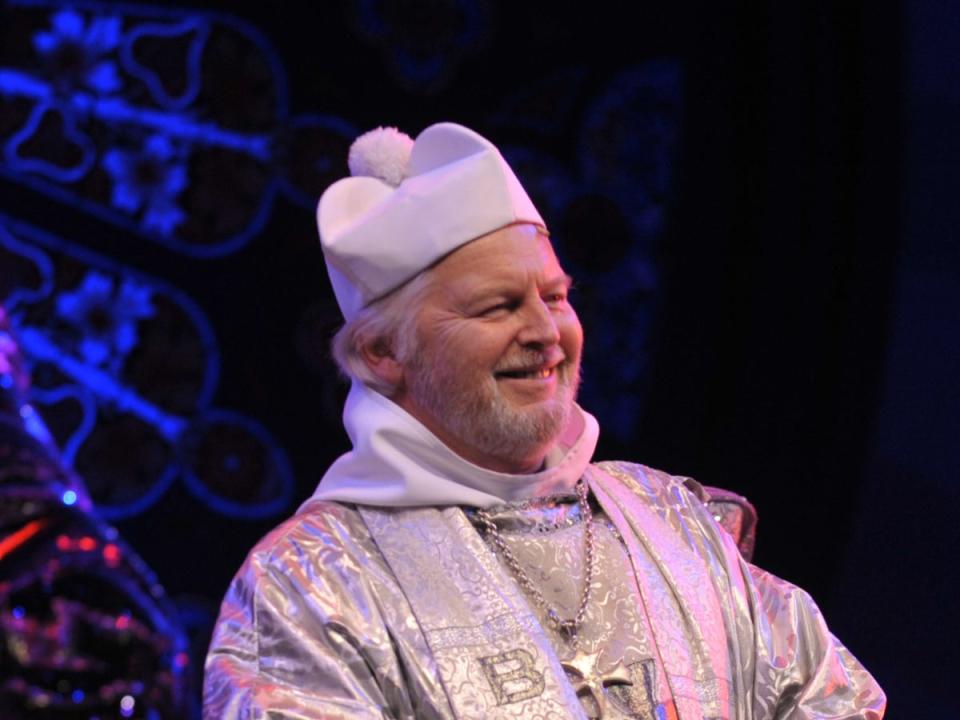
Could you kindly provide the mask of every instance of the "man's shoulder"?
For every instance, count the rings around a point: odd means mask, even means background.
[[[755,544],[757,512],[748,499],[731,490],[702,485],[691,477],[673,474],[637,463],[621,461],[607,461],[595,463],[595,467],[624,484],[666,520],[670,520],[671,515],[693,515],[708,522],[707,517],[716,522],[734,539],[741,554],[748,560],[752,557]]]
[[[336,502],[310,501],[295,514],[266,534],[253,548],[248,555],[246,564],[261,567],[280,567],[286,562],[302,562],[307,558],[321,558],[329,564],[334,560],[350,555],[367,554],[374,550],[373,542],[360,514],[355,506]]]
[[[624,483],[634,491],[656,496],[688,499],[692,496],[704,504],[710,500],[710,494],[700,483],[688,476],[674,474],[639,463],[619,460],[609,460],[595,463],[594,467]]]

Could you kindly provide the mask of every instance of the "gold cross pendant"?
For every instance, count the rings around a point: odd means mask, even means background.
[[[596,668],[601,652],[589,653],[578,650],[571,659],[561,661],[562,668],[566,671],[577,694],[589,693],[593,698],[599,711],[598,718],[603,718],[606,711],[606,688],[615,685],[632,685],[631,676],[629,671],[622,659],[618,660],[612,668],[604,673],[599,673]]]

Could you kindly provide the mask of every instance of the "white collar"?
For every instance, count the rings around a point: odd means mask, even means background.
[[[571,490],[591,460],[599,434],[599,425],[594,417],[576,405],[563,437],[547,454],[545,468],[537,473],[516,475],[488,470],[465,460],[449,448],[415,418],[384,396],[356,381],[352,386],[344,408],[343,421],[354,448],[333,462],[310,500],[337,501],[385,507],[461,505],[483,507]]]

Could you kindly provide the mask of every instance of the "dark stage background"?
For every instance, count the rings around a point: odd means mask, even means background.
[[[756,563],[810,590],[836,633],[875,674],[891,696],[891,717],[955,718],[957,560],[958,394],[957,169],[960,165],[960,11],[945,2],[632,4],[634,16],[609,3],[354,0],[326,3],[81,4],[0,1],[0,290],[34,372],[34,401],[103,514],[151,566],[178,606],[200,664],[220,598],[251,545],[311,493],[327,465],[348,446],[338,418],[344,393],[325,350],[338,318],[316,238],[312,206],[324,185],[345,173],[345,150],[356,133],[386,123],[414,134],[438,119],[465,123],[500,144],[550,223],[562,261],[579,281],[575,299],[587,332],[583,404],[601,419],[600,457],[632,459],[748,495],[760,513]]]

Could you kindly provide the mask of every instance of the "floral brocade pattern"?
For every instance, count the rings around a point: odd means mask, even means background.
[[[590,655],[597,654],[597,670],[601,675],[608,672],[621,660],[630,672],[631,685],[609,687],[605,718],[634,718],[645,720],[676,717],[669,689],[664,682],[664,673],[633,578],[630,561],[618,532],[601,510],[595,510],[596,572],[586,616],[578,635],[581,646]],[[584,581],[584,524],[578,506],[572,497],[566,502],[539,507],[504,507],[492,517],[526,573],[541,590],[548,604],[565,619],[575,615]],[[569,644],[542,615],[540,620],[559,656],[569,653]],[[594,716],[597,711],[592,695],[581,694],[580,699],[588,716]]]

